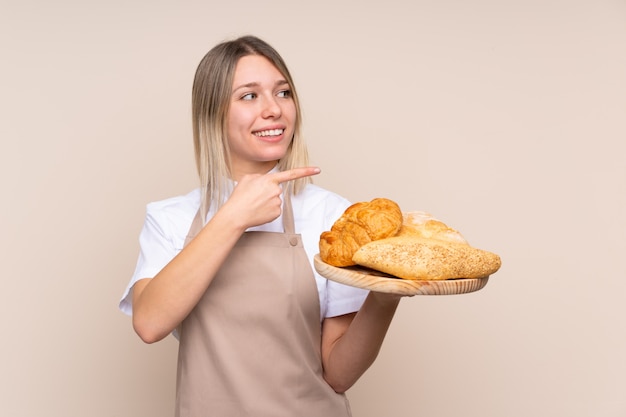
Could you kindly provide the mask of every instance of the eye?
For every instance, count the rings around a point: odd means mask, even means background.
[[[255,93],[249,92],[251,93],[247,93],[242,96],[241,95],[241,100],[252,100],[256,98],[257,97],[256,93]]]
[[[286,90],[282,90],[277,93],[277,96],[280,98],[288,98],[292,97],[292,93],[291,90],[287,89]]]

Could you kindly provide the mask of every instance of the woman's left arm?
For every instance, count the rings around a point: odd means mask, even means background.
[[[321,349],[324,378],[335,391],[341,393],[347,391],[373,363],[377,356],[402,296],[374,292],[370,292],[360,310],[355,313],[324,319],[322,329],[322,344]]]

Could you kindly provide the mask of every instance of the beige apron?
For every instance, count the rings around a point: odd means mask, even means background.
[[[316,282],[299,234],[295,234],[293,215],[289,195],[284,192],[283,226],[286,233],[260,232],[247,232],[243,234],[200,301],[181,325],[177,380],[176,417],[350,417],[351,411],[345,395],[335,393],[322,377],[320,307]],[[200,231],[202,224],[198,213],[192,225],[185,245]]]

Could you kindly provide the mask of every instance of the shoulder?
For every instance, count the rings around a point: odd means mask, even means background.
[[[147,208],[148,212],[159,213],[184,214],[197,211],[200,201],[200,192],[199,188],[186,194],[172,197],[165,199],[148,203]]]
[[[186,194],[173,197],[162,200],[149,203],[146,207],[146,221],[161,229],[163,234],[171,236],[186,232],[192,221],[200,205],[200,192],[199,188]]]

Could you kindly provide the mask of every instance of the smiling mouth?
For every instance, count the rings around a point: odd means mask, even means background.
[[[254,135],[260,137],[265,137],[278,136],[284,133],[284,129],[271,129],[269,130],[265,130],[261,131],[253,132]]]

